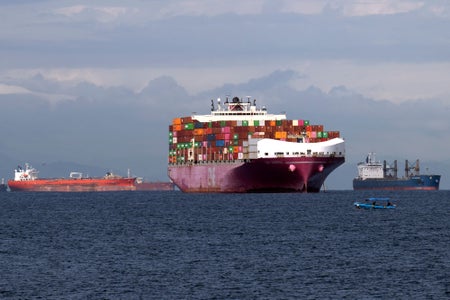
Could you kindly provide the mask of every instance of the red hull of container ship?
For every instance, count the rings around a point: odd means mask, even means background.
[[[131,191],[136,190],[135,183],[135,178],[114,178],[110,179],[100,178],[84,178],[76,179],[70,178],[72,179],[39,179],[24,181],[16,181],[12,180],[8,181],[8,186],[11,191],[45,192],[95,192],[118,191]]]
[[[207,192],[230,193],[263,192],[319,192],[327,176],[346,160],[342,157],[297,157],[295,158],[272,158],[258,159],[246,161],[235,161],[231,162],[173,165],[168,168],[169,176],[176,184],[179,189],[184,192]]]

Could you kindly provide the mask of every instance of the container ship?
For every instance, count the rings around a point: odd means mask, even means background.
[[[440,181],[441,175],[420,175],[419,160],[417,160],[413,166],[409,165],[408,160],[405,161],[405,176],[400,178],[397,175],[397,161],[395,160],[392,166],[388,165],[384,159],[383,163],[376,161],[375,153],[369,153],[364,162],[360,162],[357,166],[358,170],[358,176],[353,181],[353,189],[356,190],[438,190]]]
[[[15,170],[15,175],[14,179],[8,181],[8,187],[11,192],[19,191],[40,192],[95,192],[118,191],[131,191],[136,190],[135,182],[136,178],[126,178],[118,176],[109,172],[103,177],[94,178],[88,177],[83,177],[83,174],[79,172],[71,172],[69,178],[38,178],[38,171],[28,164],[25,164],[25,168],[18,166]]]
[[[193,115],[174,119],[169,127],[168,177],[182,192],[209,193],[281,192],[319,192],[327,176],[345,161],[345,141],[340,137],[340,131],[325,131],[323,125],[312,125],[309,120],[288,120],[285,114],[268,114],[266,107],[256,107],[256,100],[251,101],[249,97],[245,100],[236,97],[223,101],[219,98],[216,103],[211,99],[211,113],[207,115]]]

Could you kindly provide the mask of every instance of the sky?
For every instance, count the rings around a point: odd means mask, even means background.
[[[347,163],[330,176],[330,187],[351,188],[351,178],[356,175],[356,164],[369,152],[376,152],[379,159],[399,160],[420,158],[423,167],[443,174],[441,186],[450,188],[450,142],[448,135],[450,128],[450,3],[446,1],[376,0],[297,1],[293,0],[209,1],[194,0],[182,1],[87,1],[1,0],[0,7],[0,125],[8,137],[0,140],[0,178],[11,177],[13,166],[31,160],[42,169],[53,162],[70,162],[102,168],[127,169],[154,180],[166,180],[167,130],[172,118],[193,113],[208,113],[210,99],[230,94],[255,97],[275,113],[286,111],[289,119],[309,118],[331,130],[340,130],[347,143]]]

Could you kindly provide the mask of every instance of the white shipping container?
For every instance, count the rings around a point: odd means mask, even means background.
[[[249,146],[256,146],[258,141],[261,139],[256,139],[252,138],[250,139],[249,140]]]
[[[256,153],[249,153],[248,158],[251,159],[257,159],[258,158]]]

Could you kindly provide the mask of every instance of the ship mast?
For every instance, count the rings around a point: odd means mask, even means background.
[[[409,166],[408,160],[405,160],[405,177],[408,177],[414,175],[418,176],[420,173],[419,160],[418,158],[413,166]],[[410,171],[414,171],[414,173],[410,173]]]

